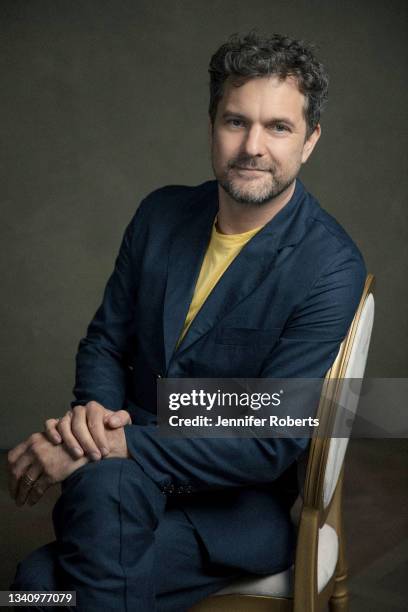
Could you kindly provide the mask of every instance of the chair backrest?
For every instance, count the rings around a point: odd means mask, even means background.
[[[373,295],[374,279],[373,275],[368,275],[360,302],[347,335],[340,348],[335,361],[325,378],[318,410],[320,424],[311,443],[304,487],[304,503],[322,511],[321,524],[323,524],[331,501],[338,482],[347,448],[352,425],[358,404],[362,379],[364,374],[374,317],[374,299]]]

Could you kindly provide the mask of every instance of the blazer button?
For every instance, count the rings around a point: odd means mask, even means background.
[[[188,494],[189,494],[193,492],[193,487],[190,485],[181,485],[176,489],[177,494],[183,494],[181,495]]]
[[[156,379],[162,379],[162,375],[159,373],[156,374]]]

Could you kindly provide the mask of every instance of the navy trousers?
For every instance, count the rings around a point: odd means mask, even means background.
[[[88,464],[76,471],[62,483],[62,493],[54,508],[53,517],[56,541],[37,550],[19,564],[11,590],[72,590],[77,592],[77,610],[87,612],[126,612],[183,612],[195,603],[226,585],[239,575],[235,569],[210,564],[205,547],[195,529],[184,512],[173,503],[166,503],[166,498],[157,486],[143,471],[135,461],[128,459],[110,459]]]

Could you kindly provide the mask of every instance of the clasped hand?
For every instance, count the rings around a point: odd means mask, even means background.
[[[129,457],[123,426],[131,423],[130,415],[124,410],[114,412],[105,408],[97,402],[92,401],[85,406],[76,406],[60,419],[47,419],[44,433],[34,433],[25,441],[19,444],[8,453],[9,492],[19,506],[27,502],[30,506],[37,503],[49,487],[65,479],[76,470],[91,460],[108,459],[114,457]]]

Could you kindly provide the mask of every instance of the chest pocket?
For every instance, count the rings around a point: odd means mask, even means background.
[[[257,329],[253,328],[233,327],[221,327],[217,332],[215,340],[217,344],[236,346],[252,347],[261,346],[273,346],[278,341],[281,330],[280,328]]]

